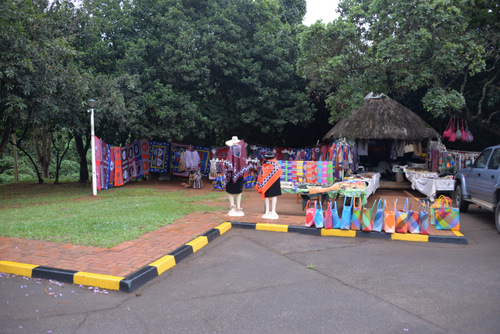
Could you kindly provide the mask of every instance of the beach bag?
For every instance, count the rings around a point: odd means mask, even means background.
[[[321,201],[316,201],[315,204],[314,225],[315,223],[316,228],[323,228],[324,221],[323,214],[322,202]],[[318,210],[317,206],[318,202],[320,203],[320,207]]]
[[[394,202],[394,209],[393,211],[385,210],[384,213],[384,217],[383,228],[384,232],[389,233],[395,233],[396,222],[397,202],[397,198]]]
[[[448,123],[447,127],[444,132],[443,135],[443,139],[445,139],[449,140],[452,136],[453,133],[454,135],[454,117],[451,117]]]
[[[351,198],[351,200],[350,205],[347,205],[346,202],[347,197],[344,197],[344,202],[342,214],[340,222],[340,229],[347,230],[349,230],[351,225],[351,217],[352,209],[354,198]]]
[[[372,227],[372,231],[381,232],[383,228],[384,216],[384,212],[386,204],[386,200],[379,199],[377,206],[377,209],[374,215],[373,220]]]
[[[331,229],[332,227],[332,215],[331,202],[328,202],[327,205],[327,209],[325,210],[324,217],[324,228],[327,229]]]
[[[430,215],[429,213],[430,219],[430,224],[434,226],[436,225],[436,212],[440,207],[443,201],[446,201],[447,196],[443,195],[440,195],[438,199],[436,199],[430,207]]]
[[[313,226],[314,222],[315,210],[315,208],[311,208],[310,204],[310,200],[309,200],[306,205],[306,222],[305,226],[308,227],[309,227]]]
[[[339,215],[338,212],[337,203],[338,202],[334,201],[334,206],[335,207],[331,208],[332,222],[332,228],[336,229],[340,229],[341,228]]]
[[[351,223],[351,230],[361,230],[362,212],[362,206],[356,207],[356,198],[353,198],[352,216]],[[361,204],[361,199],[360,202]]]
[[[453,208],[451,199],[448,196],[447,199],[441,202],[441,206],[435,211],[436,229],[443,230],[454,230],[459,231],[460,227],[459,214],[459,208]]]
[[[461,141],[462,139],[462,132],[459,127],[460,126],[460,122],[457,118],[457,126],[455,134],[456,141]]]
[[[396,217],[396,233],[407,233],[408,229],[407,223],[408,219],[408,198],[406,198],[405,204],[403,210],[398,210],[397,209],[395,219]]]
[[[363,208],[362,213],[361,229],[365,232],[369,232],[372,231],[372,223],[373,211],[377,203],[376,199],[371,209],[365,208],[367,207]]]
[[[420,234],[420,211],[413,211],[411,208],[413,203],[411,203],[409,208],[408,215],[408,219],[407,224],[409,233]]]
[[[421,201],[419,208],[419,213],[420,229],[420,233],[424,235],[429,235],[430,233],[429,209],[428,203],[427,202],[423,203]]]

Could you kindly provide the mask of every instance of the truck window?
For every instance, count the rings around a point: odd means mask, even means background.
[[[486,165],[492,149],[488,149],[484,151],[483,151],[476,160],[474,164],[474,167],[477,168],[486,168]]]
[[[488,169],[493,169],[495,170],[499,168],[500,164],[500,149],[496,149],[493,153],[491,158],[488,164]]]

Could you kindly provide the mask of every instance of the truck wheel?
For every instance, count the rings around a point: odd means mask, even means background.
[[[456,207],[458,207],[460,212],[464,212],[463,213],[467,212],[468,208],[470,203],[465,200],[464,201],[463,194],[460,183],[455,188],[454,196],[455,202]]]
[[[498,203],[496,208],[495,215],[495,222],[497,230],[500,234],[500,203]]]

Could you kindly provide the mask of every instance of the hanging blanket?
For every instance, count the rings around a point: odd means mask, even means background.
[[[121,148],[119,147],[114,147],[114,166],[115,164],[114,173],[115,171],[114,178],[114,186],[123,186],[124,184],[122,166],[121,152]]]
[[[170,149],[170,143],[166,142],[162,142],[150,141],[150,161],[149,172],[156,173],[169,173],[168,166],[168,160]]]
[[[137,141],[133,143],[134,156],[135,162],[136,171],[136,175],[135,179],[139,179],[140,178],[144,175],[143,168],[142,160],[141,147],[141,142]]]
[[[265,198],[265,194],[268,189],[279,179],[282,174],[282,171],[278,163],[275,159],[272,159],[263,164],[259,173],[258,179],[257,190],[261,195],[264,200]]]
[[[141,152],[142,168],[143,175],[149,175],[149,162],[150,164],[149,142],[146,140],[139,140]]]

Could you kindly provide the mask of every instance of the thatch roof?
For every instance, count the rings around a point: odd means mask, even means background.
[[[364,106],[357,110],[352,111],[351,116],[346,119],[341,120],[325,135],[323,139],[336,139],[340,138],[353,139],[389,139],[412,140],[422,140],[432,138],[436,138],[440,135],[416,114],[396,101],[384,95],[376,96],[367,95]]]

